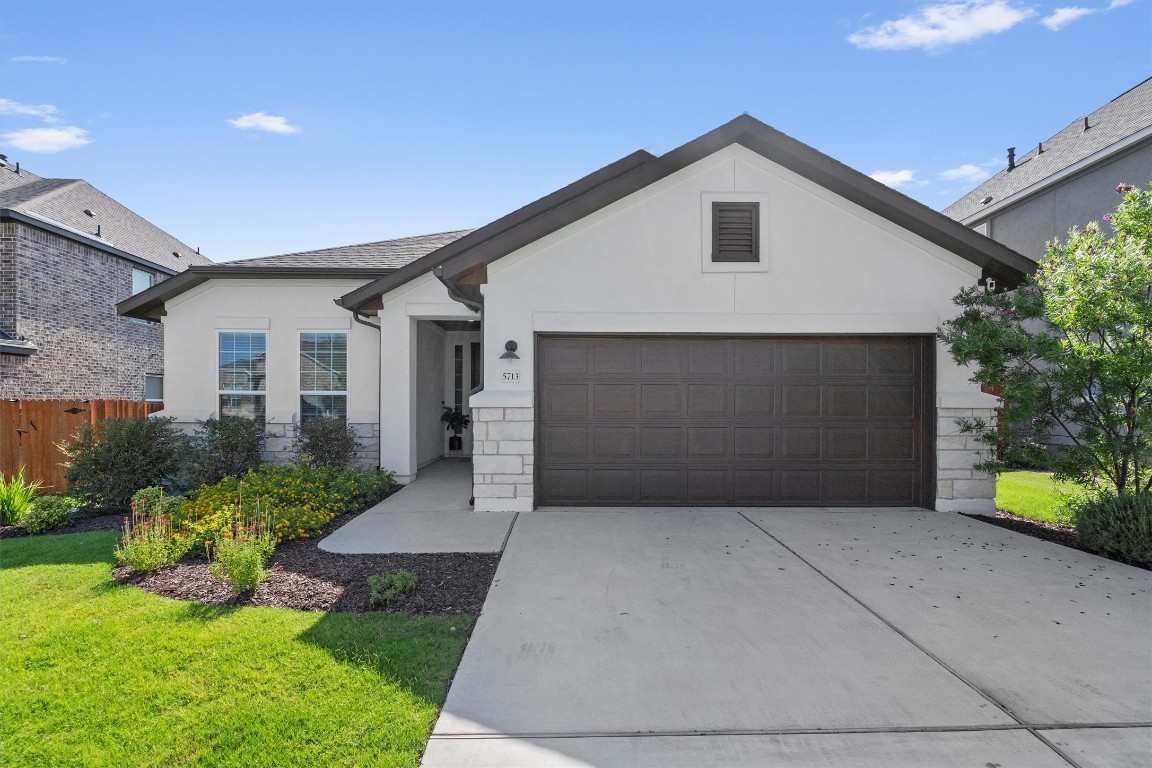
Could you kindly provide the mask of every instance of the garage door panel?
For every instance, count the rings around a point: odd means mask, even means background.
[[[596,384],[593,388],[593,413],[596,418],[632,419],[639,415],[637,385],[631,384]]]
[[[537,377],[538,405],[537,501],[541,504],[698,505],[906,505],[931,503],[930,459],[922,453],[933,441],[934,416],[928,375],[935,347],[931,337],[576,337],[540,336]]]

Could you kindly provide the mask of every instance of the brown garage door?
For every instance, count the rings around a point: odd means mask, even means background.
[[[929,337],[758,337],[554,336],[538,336],[537,504],[542,505],[765,505],[832,506],[930,505],[934,494],[931,471],[933,338]]]

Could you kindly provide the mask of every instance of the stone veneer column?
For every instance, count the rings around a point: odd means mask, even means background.
[[[475,511],[530,511],[533,507],[534,471],[534,407],[473,407],[472,414]]]
[[[993,476],[974,470],[973,465],[985,460],[988,450],[971,435],[961,433],[956,419],[969,418],[978,418],[993,422],[995,418],[995,409],[949,408],[939,407],[937,411],[937,429],[936,508],[940,511],[974,513],[994,516],[996,512],[995,502],[996,482]]]

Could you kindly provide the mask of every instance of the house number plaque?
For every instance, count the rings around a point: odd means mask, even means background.
[[[520,379],[520,371],[503,371],[502,374],[502,381],[507,382],[518,382]]]

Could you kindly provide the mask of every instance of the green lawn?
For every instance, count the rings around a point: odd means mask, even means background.
[[[1056,483],[1050,473],[1031,471],[1013,471],[1004,473],[998,476],[996,503],[998,509],[1023,517],[1044,522],[1066,524],[1072,522],[1058,510],[1062,503],[1059,493],[1073,493],[1076,489],[1075,485],[1068,483]]]
[[[468,618],[414,617],[392,614],[320,614],[283,609],[214,607],[162,598],[110,580],[114,533],[92,533],[0,541],[0,764],[6,766],[416,766],[467,636]]]

